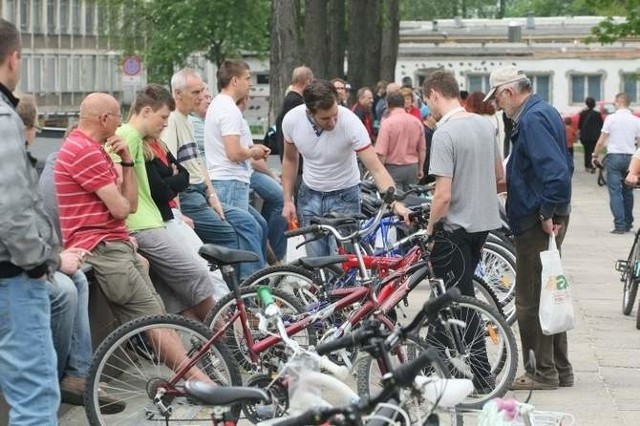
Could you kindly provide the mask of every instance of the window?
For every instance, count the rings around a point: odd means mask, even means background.
[[[640,98],[638,91],[640,85],[637,83],[640,79],[640,73],[626,73],[622,75],[622,92],[626,93],[629,96],[631,103],[637,103]]]
[[[98,23],[97,27],[98,35],[102,35],[106,34],[107,30],[108,22],[108,12],[107,8],[103,5],[98,5],[97,12],[97,23]]]
[[[32,58],[25,55],[22,58],[21,70],[20,87],[21,92],[32,92],[31,86],[29,83],[29,71],[31,67],[31,60]]]
[[[96,8],[94,3],[90,2],[85,4],[85,33],[89,35],[95,34],[95,18]]]
[[[30,11],[30,0],[20,0],[20,30],[26,33],[29,29]]]
[[[46,79],[44,89],[45,92],[57,92],[56,84],[57,66],[56,68],[57,63],[55,57],[46,57],[46,67],[44,73]]]
[[[47,0],[47,29],[49,33],[55,33],[57,26],[57,15],[56,0]]]
[[[90,91],[94,90],[95,76],[95,56],[87,56],[83,58],[82,65],[83,65],[82,74],[82,87],[83,91]]]
[[[489,78],[489,74],[469,74],[467,77],[467,91],[470,93],[479,91],[480,92],[487,93],[490,88]]]
[[[43,17],[43,7],[42,0],[33,0],[33,33],[42,33],[44,28]]]
[[[71,57],[72,64],[71,73],[71,88],[70,86],[71,91],[76,92],[81,90],[80,86],[82,73],[81,72],[81,57]]]
[[[42,78],[43,74],[42,70],[43,58],[37,56],[33,58],[33,65],[32,82],[33,84],[31,88],[31,92],[35,93],[39,93],[43,91],[42,88]]]
[[[69,0],[60,0],[60,11],[59,26],[61,34],[69,34]]]
[[[59,73],[58,80],[59,88],[60,92],[70,92],[69,79],[69,57],[65,56],[61,56],[59,59],[59,65],[58,69]]]
[[[597,100],[602,99],[602,75],[598,74],[593,74],[589,75],[581,74],[575,75],[571,75],[571,103],[576,104],[582,104],[586,98],[590,96]]]
[[[12,22],[16,22],[16,9],[15,4],[13,1],[9,1],[5,3],[5,10],[6,16],[8,21]]]
[[[544,100],[548,102],[552,102],[551,95],[551,75],[528,75],[532,83],[533,88],[533,92],[540,96]]]
[[[72,34],[81,34],[82,8],[81,0],[73,0],[72,11],[71,21],[72,25]]]
[[[260,73],[256,74],[256,80],[257,84],[262,85],[269,85],[269,74],[267,73]]]

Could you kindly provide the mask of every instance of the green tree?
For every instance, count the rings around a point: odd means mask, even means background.
[[[640,36],[640,0],[586,0],[594,10],[607,17],[597,26],[592,29],[593,36],[588,39],[588,41],[598,41],[602,43],[612,43],[623,38]],[[622,21],[613,19],[614,16],[625,16]]]
[[[111,18],[108,34],[128,53],[136,53],[142,56],[148,71],[150,81],[166,82],[176,67],[184,66],[191,55],[202,51],[206,59],[218,65],[228,58],[240,57],[242,51],[250,51],[265,54],[269,47],[269,27],[270,0],[185,0],[181,1],[169,0],[101,0],[107,7]],[[131,43],[130,40],[140,40],[144,43]]]

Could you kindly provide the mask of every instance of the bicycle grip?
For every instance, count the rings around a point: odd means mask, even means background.
[[[405,387],[410,385],[423,368],[433,362],[441,362],[437,351],[433,348],[428,348],[423,351],[414,359],[400,366],[393,371],[393,376],[398,387]]]
[[[316,352],[320,355],[325,355],[336,351],[340,349],[352,347],[357,345],[361,343],[361,341],[371,336],[371,332],[368,330],[357,330],[344,336],[338,338],[327,342],[319,344],[316,348]]]
[[[293,230],[285,231],[283,235],[287,238],[307,234],[313,234],[318,232],[320,228],[316,225],[312,225],[310,226],[304,227]]]

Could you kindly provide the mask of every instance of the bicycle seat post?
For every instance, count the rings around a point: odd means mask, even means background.
[[[233,292],[236,298],[240,298],[240,288],[235,268],[230,264],[225,265],[221,265],[220,270],[222,274],[224,280],[227,284],[231,292]]]

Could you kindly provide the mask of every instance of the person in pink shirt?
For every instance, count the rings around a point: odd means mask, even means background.
[[[382,122],[376,143],[375,150],[399,189],[408,190],[410,184],[414,184],[423,177],[423,167],[426,155],[426,143],[424,129],[421,121],[414,116],[406,112],[404,96],[399,92],[394,92],[387,95],[387,102],[389,113],[386,119]]]

